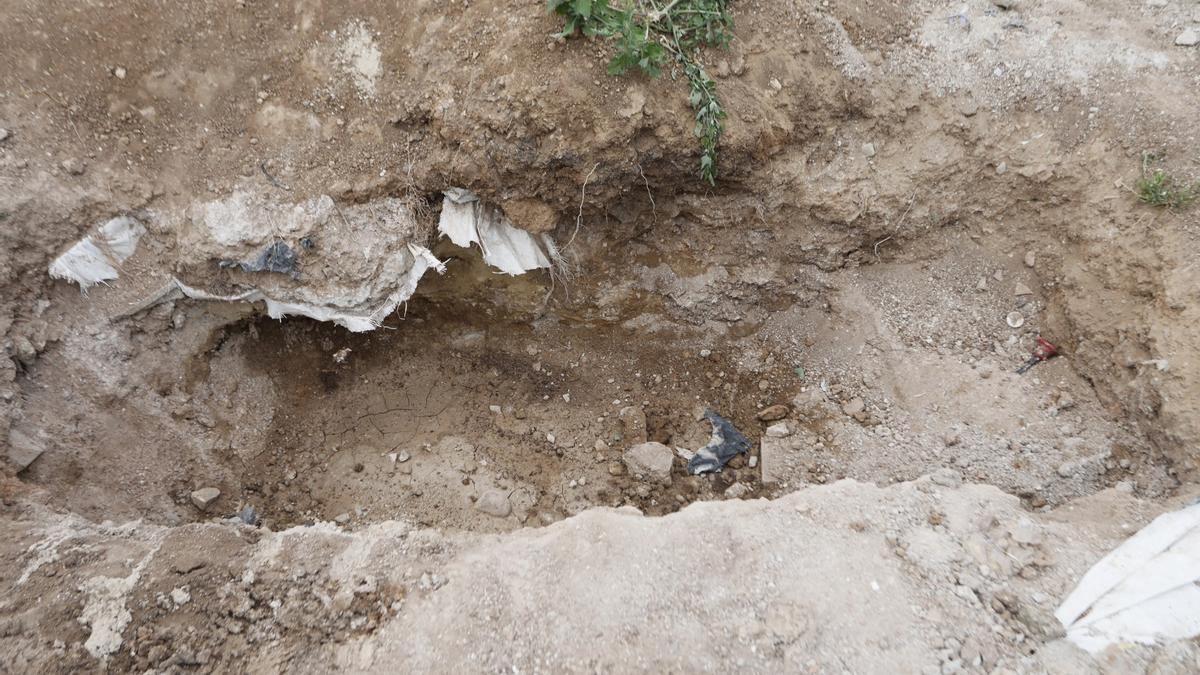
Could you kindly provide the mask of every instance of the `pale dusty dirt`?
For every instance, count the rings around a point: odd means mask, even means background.
[[[157,3],[7,2],[0,10],[0,129],[0,327],[9,359],[0,360],[0,438],[32,438],[46,450],[26,471],[3,473],[0,660],[18,672],[189,670],[603,671],[1012,672],[1195,672],[1194,645],[1128,650],[1093,661],[1060,640],[1050,612],[1088,566],[1148,519],[1193,495],[1200,427],[1197,213],[1139,206],[1130,190],[1148,150],[1179,177],[1200,177],[1200,50],[1172,46],[1198,5],[1042,0],[1002,12],[988,2],[736,2],[737,38],[729,52],[706,55],[730,112],[719,185],[700,185],[681,83],[604,76],[602,43],[551,40],[556,24],[539,2],[276,3],[210,1],[166,9]],[[194,242],[195,206],[245,191],[281,212],[327,193],[346,211],[372,213],[390,196],[414,208],[417,232],[432,231],[444,188],[467,187],[564,247],[573,275],[500,278],[471,251],[425,240],[450,265],[374,333],[256,315],[254,306],[178,301],[139,310],[165,277],[184,273],[233,287],[246,279],[220,269]],[[755,442],[752,457],[715,476],[689,477],[678,459],[669,484],[645,482],[623,470],[622,451],[643,439],[694,449],[706,441],[705,406],[727,416]],[[117,282],[87,293],[46,276],[47,263],[100,220],[134,212],[151,230]],[[1038,334],[1062,345],[1065,356],[1015,376]],[[1005,530],[1027,520],[1044,532],[1037,547],[1012,548]],[[786,404],[786,436],[768,438],[759,411]],[[512,513],[485,516],[475,502],[493,490],[506,495]],[[248,504],[262,515],[259,529],[223,520]],[[188,493],[212,485],[222,496],[204,513]]]

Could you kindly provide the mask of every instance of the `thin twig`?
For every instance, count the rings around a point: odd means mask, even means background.
[[[599,166],[599,162],[597,162],[586,177],[581,188],[581,199],[577,215],[577,219],[575,228],[568,242],[563,248],[564,250],[570,247],[575,239],[578,232],[581,227],[582,221],[582,214],[586,197],[586,187],[590,179]]]
[[[640,162],[637,166],[639,173],[642,178],[652,207],[652,211],[654,222],[657,223],[657,217],[656,204],[646,176],[645,175]]]
[[[893,233],[884,238],[879,240],[874,243],[874,252],[877,262],[881,261],[878,251],[880,244],[892,239],[900,230],[906,217],[913,206],[915,195],[915,191],[910,197],[908,205],[905,211],[899,220]]]

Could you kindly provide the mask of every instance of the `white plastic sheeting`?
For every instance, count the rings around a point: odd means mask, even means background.
[[[448,237],[457,246],[468,248],[473,244],[479,244],[486,263],[509,275],[519,275],[535,269],[552,267],[552,259],[556,250],[552,239],[546,235],[537,236],[513,226],[499,209],[482,203],[476,195],[462,188],[452,188],[444,192],[443,206],[438,228],[442,236]]]
[[[144,226],[132,217],[122,216],[110,220],[100,227],[96,233],[83,238],[53,262],[49,268],[49,274],[53,277],[75,282],[85,291],[92,286],[119,278],[119,266],[135,252],[140,238],[145,232]]]
[[[1165,640],[1190,638],[1200,634],[1200,549],[1200,503],[1160,516],[1097,563],[1087,572],[1056,612],[1056,616],[1066,629],[1068,639],[1089,652],[1098,652],[1110,645],[1126,642],[1149,644]]]
[[[363,332],[375,329],[402,303],[412,296],[420,279],[428,269],[433,268],[440,274],[446,271],[445,266],[427,248],[409,243],[407,247],[412,259],[408,272],[400,286],[377,307],[369,312],[352,312],[330,304],[287,301],[271,298],[258,288],[231,295],[214,294],[188,285],[174,277],[152,304],[183,296],[199,300],[226,302],[264,302],[269,317],[278,319],[288,316],[304,316],[315,320],[332,322],[354,332]]]

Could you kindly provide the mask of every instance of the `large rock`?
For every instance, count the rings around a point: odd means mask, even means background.
[[[36,440],[17,430],[12,430],[9,435],[8,459],[18,472],[25,470],[44,452],[44,446]]]
[[[190,494],[191,501],[196,508],[202,511],[206,511],[210,505],[218,499],[220,495],[220,490],[212,486],[194,491]]]
[[[640,476],[644,479],[658,482],[669,483],[671,479],[671,471],[674,460],[674,454],[670,448],[660,443],[654,442],[646,442],[634,446],[625,451],[623,458],[629,473],[635,476]]]

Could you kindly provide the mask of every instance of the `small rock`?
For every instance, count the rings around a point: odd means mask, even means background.
[[[873,158],[876,154],[876,149],[873,143],[868,142],[862,145],[862,151],[864,155],[868,158]]]
[[[127,72],[126,67],[118,66],[113,69],[113,75],[118,79],[122,80],[126,78]]]
[[[952,488],[960,486],[963,481],[962,476],[958,471],[946,467],[937,470],[930,475],[930,480],[935,484],[940,486]]]
[[[408,461],[411,459],[411,455],[407,451],[402,451],[397,454],[395,461],[398,463],[403,463]]]
[[[1056,471],[1059,476],[1063,478],[1068,478],[1074,475],[1078,467],[1072,462],[1068,461],[1059,465]]]
[[[60,167],[69,174],[74,175],[80,175],[84,173],[85,167],[84,163],[74,158],[69,158],[60,162]]]
[[[1004,175],[1008,170],[1008,166],[1006,162],[1000,162],[996,167],[996,171],[997,175]]]
[[[959,434],[955,432],[947,432],[943,437],[943,441],[946,447],[950,447],[957,446],[961,441]]]
[[[776,78],[771,78],[769,81],[769,86],[775,91],[781,91],[783,86],[781,82]]]
[[[701,358],[707,358],[711,356],[712,352],[711,350],[707,349],[703,349],[701,350],[700,350],[699,354]]]
[[[751,456],[748,460],[748,464],[749,468],[756,468],[758,464],[758,456]]]
[[[190,600],[190,593],[183,588],[177,587],[171,591],[170,596],[175,605],[179,606],[188,603]]]
[[[791,431],[786,422],[778,422],[780,423],[773,424],[767,428],[765,433],[769,436],[776,438],[783,438],[790,435]]]
[[[497,414],[502,414],[502,410],[501,406],[497,405],[490,405],[489,408],[490,412]]]
[[[490,516],[500,518],[504,518],[510,515],[512,511],[511,504],[506,493],[496,489],[492,489],[485,492],[479,497],[475,503],[475,508],[479,511]]]
[[[8,129],[4,128],[0,128],[0,143],[6,140],[10,137],[11,133]]]
[[[981,277],[978,281],[976,285],[976,291],[982,292],[987,290],[987,283],[986,278]]]
[[[967,100],[959,103],[959,110],[962,115],[966,117],[972,117],[978,113],[978,104],[973,100]]]
[[[625,451],[623,458],[626,467],[630,474],[643,477],[648,480],[669,483],[671,471],[674,461],[674,454],[670,448],[660,443],[654,442],[646,442],[634,446]]]
[[[999,8],[1003,10],[1010,10],[1014,9],[1017,5],[1017,0],[992,0],[992,4]]]
[[[1006,324],[1012,328],[1020,328],[1024,323],[1024,317],[1020,312],[1014,311],[1006,315]]]
[[[199,489],[190,493],[190,498],[195,507],[202,511],[207,510],[208,506],[218,499],[221,493],[216,487],[208,487]]]
[[[340,525],[347,524],[350,520],[351,516],[348,512],[344,512],[334,517],[334,522]]]
[[[994,373],[994,369],[992,365],[986,363],[982,363],[977,366],[977,371],[979,375],[982,379],[987,379],[991,378]]]
[[[865,410],[865,401],[860,397],[853,397],[842,405],[842,410],[846,415],[854,417],[862,414]]]
[[[645,414],[640,407],[628,406],[621,409],[618,416],[622,425],[623,441],[632,444],[639,444],[647,441],[647,423]]]
[[[734,499],[740,499],[750,492],[750,488],[742,483],[735,483],[725,490],[724,494],[727,498]]]
[[[1036,254],[1033,250],[1026,252],[1024,259],[1024,263],[1027,267],[1031,268],[1035,267],[1036,263]]]
[[[1192,47],[1200,43],[1200,31],[1189,27],[1179,34],[1175,40],[1174,44],[1177,46]]]
[[[1019,282],[1015,284],[1014,291],[1014,295],[1019,296],[1032,295],[1033,291],[1026,285],[1023,283]]]
[[[780,420],[786,417],[789,413],[789,409],[786,405],[780,404],[776,404],[763,409],[756,416],[757,419],[764,422],[772,422]]]
[[[609,474],[613,476],[619,476],[625,473],[624,465],[619,462],[609,462],[607,469]]]

